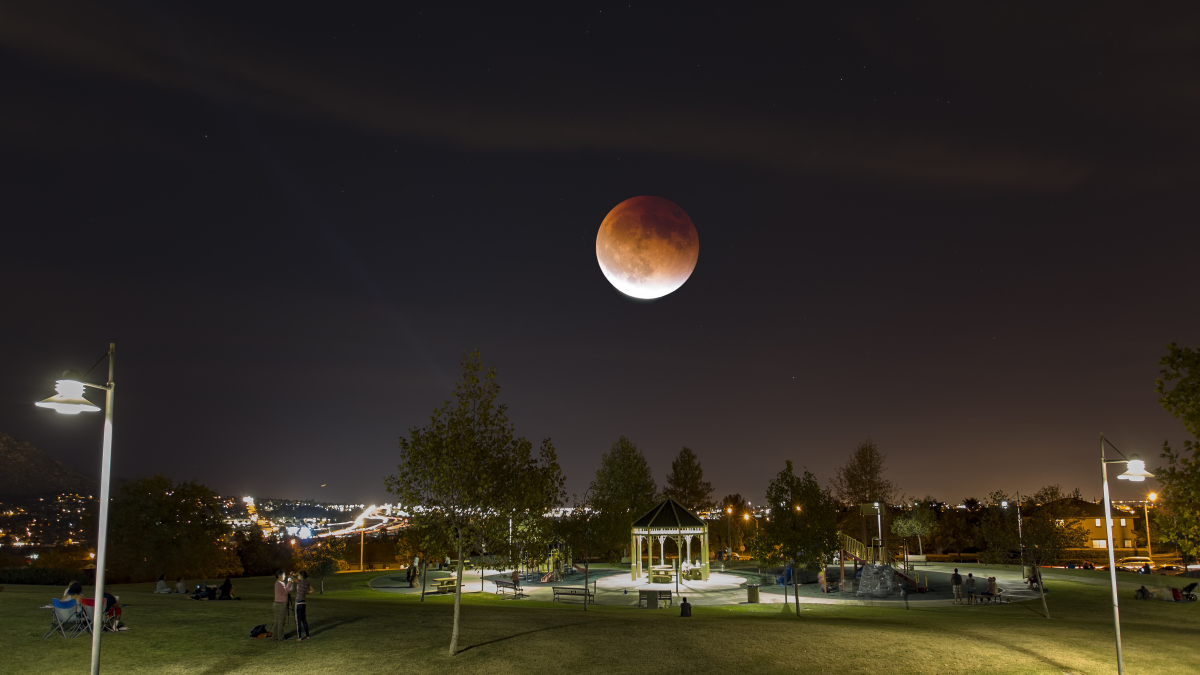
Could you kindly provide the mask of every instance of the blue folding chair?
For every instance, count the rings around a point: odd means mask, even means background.
[[[83,629],[80,620],[78,603],[74,600],[63,601],[56,598],[51,600],[52,620],[51,626],[42,638],[45,639],[55,632],[59,632],[63,638],[76,637]]]

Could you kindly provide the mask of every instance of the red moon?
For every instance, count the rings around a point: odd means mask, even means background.
[[[699,247],[697,230],[689,216],[679,206],[664,198],[652,196],[639,196],[625,200],[612,209],[601,223],[596,242],[596,255],[602,271],[610,283],[624,294],[641,299],[652,299],[662,297],[676,290],[686,282],[694,270],[698,260]]]

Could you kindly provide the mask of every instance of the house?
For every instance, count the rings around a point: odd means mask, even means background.
[[[1087,532],[1086,548],[1107,549],[1107,536],[1104,524],[1104,506],[1102,502],[1096,503],[1073,499],[1069,500],[1074,503],[1070,507],[1081,515],[1077,516]],[[1111,512],[1112,518],[1112,535],[1115,548],[1133,548],[1136,541],[1135,524],[1137,517],[1134,513],[1113,508]]]

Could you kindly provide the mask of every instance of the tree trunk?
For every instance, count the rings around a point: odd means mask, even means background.
[[[428,564],[426,552],[422,552],[422,556],[421,560],[422,564],[421,577],[421,588],[420,601],[423,602],[425,595],[427,572]]]
[[[457,647],[460,630],[461,600],[463,563],[463,547],[461,535],[458,538],[458,560],[455,584],[455,595],[452,632],[451,641],[449,649],[449,655],[454,656],[457,651]]]
[[[1037,579],[1039,587],[1039,590],[1046,618],[1050,620],[1050,615],[1046,601],[1044,585],[1039,566],[1035,565],[1034,568],[1034,574]]]
[[[323,596],[324,588],[325,575],[322,575],[320,582],[320,594],[322,594]]]
[[[793,590],[793,594],[795,602],[796,617],[800,617],[800,612],[798,590],[798,576],[794,572],[793,579],[794,585]]]
[[[919,555],[923,555],[923,545],[921,539],[921,535],[918,534],[919,551]]]

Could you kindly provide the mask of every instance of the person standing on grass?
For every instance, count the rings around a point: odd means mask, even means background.
[[[975,605],[975,587],[976,581],[972,573],[969,573],[965,583],[967,596],[967,605]]]
[[[296,627],[296,634],[299,641],[311,638],[306,613],[306,597],[308,593],[312,592],[313,588],[308,580],[308,573],[300,570],[298,579],[294,584],[296,595],[295,599]]]
[[[278,569],[275,575],[273,611],[274,619],[272,637],[273,641],[285,641],[285,624],[287,615],[289,595],[293,587],[287,583],[285,571]]]
[[[955,568],[953,573],[951,576],[951,583],[953,591],[954,603],[956,605],[962,604],[962,578],[957,568]]]

